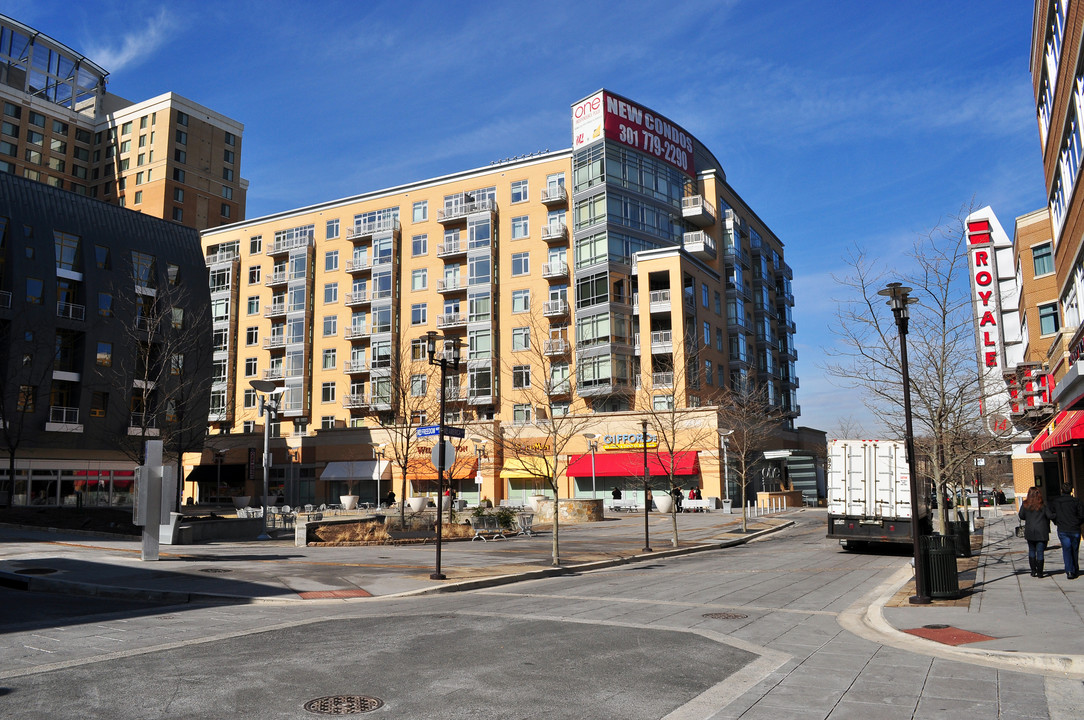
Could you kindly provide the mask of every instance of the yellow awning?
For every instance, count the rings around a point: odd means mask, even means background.
[[[522,458],[509,458],[505,463],[500,474],[501,479],[539,479],[553,476],[553,458],[524,457]]]

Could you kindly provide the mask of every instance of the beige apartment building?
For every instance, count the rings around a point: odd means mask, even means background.
[[[243,125],[204,106],[170,92],[136,103],[105,91],[109,72],[60,42],[7,16],[0,17],[0,170],[201,230],[244,219],[247,182],[239,176]]]
[[[564,496],[581,496],[617,485],[634,494],[644,461],[621,457],[643,454],[642,409],[690,408],[692,425],[713,427],[684,458],[689,484],[702,485],[704,496],[728,497],[712,399],[719,388],[762,386],[785,427],[773,446],[809,455],[791,460],[790,472],[816,494],[813,442],[798,441],[792,273],[783,259],[783,245],[727,183],[721,165],[705,147],[668,119],[606,90],[573,105],[574,148],[504,160],[479,168],[205,230],[201,238],[210,275],[215,357],[208,450],[193,461],[186,492],[199,498],[226,492],[255,494],[263,427],[254,380],[272,380],[282,388],[272,426],[273,490],[296,502],[334,501],[348,490],[374,502],[389,490],[397,425],[424,426],[439,423],[440,376],[425,352],[427,333],[437,333],[449,359],[458,342],[461,362],[444,383],[445,423],[465,429],[452,479],[465,499],[499,499],[537,491],[537,479],[501,446],[512,436],[530,444],[532,429],[567,416],[590,418],[559,457]],[[432,438],[418,438],[408,493],[433,492]],[[582,461],[592,442],[582,434],[597,435],[594,472],[587,478]],[[539,431],[538,453],[555,452]]]

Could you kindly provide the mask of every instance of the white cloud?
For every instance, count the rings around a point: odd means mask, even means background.
[[[98,45],[89,45],[85,54],[111,73],[126,69],[130,66],[138,64],[141,60],[155,51],[169,39],[170,33],[177,25],[175,19],[163,7],[155,17],[150,18],[142,29],[124,34],[118,46]]]

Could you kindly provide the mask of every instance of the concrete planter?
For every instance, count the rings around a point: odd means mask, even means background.
[[[249,505],[251,498],[250,496],[236,496],[232,498],[234,507],[237,509],[245,508]]]
[[[672,496],[668,494],[658,493],[653,496],[654,503],[659,512],[668,514],[672,511],[674,500]]]
[[[422,511],[427,507],[428,501],[428,497],[412,497],[408,498],[407,502],[412,512],[417,513]]]
[[[357,502],[360,496],[352,495],[344,495],[339,497],[344,510],[354,510],[357,506]]]

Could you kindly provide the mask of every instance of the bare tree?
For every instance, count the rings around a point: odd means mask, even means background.
[[[25,313],[0,324],[0,345],[8,350],[0,356],[0,378],[4,379],[0,393],[0,435],[8,455],[8,478],[0,487],[0,497],[4,507],[12,503],[15,489],[15,470],[17,453],[26,435],[32,434],[29,423],[41,418],[36,411],[41,391],[46,388],[53,372],[56,354],[53,335],[40,332],[29,325]]]
[[[705,404],[714,404],[715,387],[701,388],[699,374],[699,352],[695,349],[686,349],[684,353],[680,353],[673,363],[657,372],[641,373],[641,384],[635,395],[636,408],[647,418],[649,431],[657,437],[657,444],[653,453],[666,474],[669,494],[673,497],[682,490],[678,473],[679,459],[684,453],[718,443],[717,431],[712,424],[703,422],[704,410],[687,407],[686,391],[677,392],[683,388],[692,388]],[[678,503],[674,502],[671,507],[672,535],[672,546],[677,548],[679,542],[677,517]]]
[[[400,473],[400,524],[405,526],[408,475],[417,469],[417,455],[419,444],[418,427],[436,417],[439,424],[444,419],[438,418],[439,412],[440,375],[438,367],[429,365],[425,351],[418,346],[400,345],[391,355],[388,382],[381,390],[391,407],[391,411],[380,416],[388,435],[392,461]],[[371,400],[382,399],[372,395]]]
[[[526,347],[514,350],[503,364],[505,377],[512,377],[512,388],[502,388],[502,396],[512,399],[514,409],[512,421],[500,423],[492,432],[494,443],[502,446],[506,465],[510,460],[539,485],[548,489],[553,494],[554,508],[551,554],[552,565],[560,565],[559,538],[559,513],[560,477],[567,474],[569,448],[580,443],[577,438],[593,424],[593,419],[577,392],[577,374],[571,359],[571,346],[564,337],[551,337],[551,323],[537,308],[523,317],[527,327]]]
[[[877,261],[856,248],[847,259],[848,274],[834,279],[847,293],[837,304],[836,321],[830,329],[842,342],[831,350],[825,371],[845,386],[860,389],[864,402],[891,438],[904,438],[903,390],[899,340],[895,320],[883,297],[877,294],[891,278],[913,288],[907,339],[915,436],[928,439],[928,473],[941,498],[952,477],[961,477],[976,456],[1001,446],[1001,441],[983,428],[982,407],[986,404],[975,359],[975,341],[968,283],[968,261],[963,217],[955,218],[935,228],[915,242],[907,256],[912,266],[909,271],[892,275]],[[943,501],[938,505],[940,522],[947,520]],[[980,437],[978,446],[966,452],[962,447]]]
[[[782,423],[778,410],[769,400],[766,386],[755,388],[724,389],[718,393],[719,425],[732,431],[727,437],[730,449],[728,457],[738,483],[742,508],[742,531],[746,532],[748,528],[747,507],[747,496],[756,471],[762,464],[764,451],[773,437],[777,434]]]
[[[146,439],[160,439],[166,451],[176,457],[178,484],[177,508],[180,504],[183,453],[201,449],[206,433],[213,347],[208,328],[210,324],[206,308],[192,301],[191,293],[176,276],[164,275],[164,283],[154,277],[154,270],[133,266],[127,281],[113,288],[114,306],[104,321],[119,329],[118,350],[93,384],[125,400],[127,421],[113,424],[113,440],[117,447],[135,462],[143,463]],[[203,278],[193,278],[188,282],[200,282]]]

